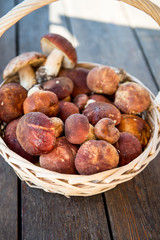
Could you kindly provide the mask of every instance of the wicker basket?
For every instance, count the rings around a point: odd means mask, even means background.
[[[147,120],[152,128],[152,136],[146,148],[141,155],[125,166],[95,174],[86,176],[82,175],[77,175],[61,174],[44,169],[29,162],[12,151],[7,147],[2,138],[0,138],[0,152],[5,160],[14,170],[20,179],[24,181],[31,187],[42,189],[48,192],[61,194],[67,196],[90,196],[104,192],[113,188],[118,184],[122,183],[131,179],[142,171],[157,155],[160,149],[160,135],[159,131],[160,125],[160,111],[159,107],[160,97],[160,93],[155,97],[151,91],[147,88],[136,78],[128,74],[133,81],[142,85],[149,91],[151,98],[151,105],[149,110],[147,111],[146,116]],[[36,9],[55,1],[56,0],[26,0],[18,5],[3,17],[0,20],[0,36],[10,27],[13,25],[24,16]],[[148,0],[121,0],[144,11],[155,19],[160,26],[160,20],[159,16],[160,12],[160,8]],[[86,63],[79,63],[78,66],[79,66],[91,69],[98,64]]]

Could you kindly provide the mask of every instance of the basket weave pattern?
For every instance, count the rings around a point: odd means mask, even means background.
[[[146,117],[152,129],[152,136],[146,148],[141,155],[125,166],[86,176],[80,175],[61,174],[44,169],[29,162],[12,151],[7,147],[2,138],[0,138],[0,152],[5,160],[14,170],[21,180],[25,181],[30,187],[39,188],[49,192],[62,194],[66,196],[89,196],[104,192],[113,188],[118,184],[122,183],[131,179],[142,171],[157,155],[160,149],[160,111],[159,107],[160,97],[159,93],[156,98],[151,91],[136,78],[128,74],[133,81],[138,83],[147,89],[150,94],[151,100],[151,105],[146,114]],[[10,27],[23,17],[32,11],[50,3],[56,0],[25,0],[0,19],[0,36]],[[142,1],[135,1],[125,0],[123,1],[144,11],[153,17],[160,26],[160,20],[158,17],[160,10],[157,6],[148,0]],[[86,63],[79,63],[78,66],[88,68],[86,69],[91,69],[98,64]]]

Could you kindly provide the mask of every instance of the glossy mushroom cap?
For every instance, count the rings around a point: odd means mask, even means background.
[[[88,120],[87,117],[81,114],[73,114],[66,119],[65,124],[65,135],[68,141],[73,144],[81,144],[85,141],[86,141],[89,134],[90,125]]]
[[[17,83],[10,83],[3,85],[1,89],[0,90],[0,120],[6,123],[7,123],[23,115],[23,103],[27,96],[27,90]]]
[[[94,68],[88,73],[87,80],[87,84],[90,90],[96,93],[99,93],[111,95],[115,93],[118,87],[118,86],[120,79],[118,75],[113,69],[107,66],[99,66]]]
[[[62,36],[57,34],[50,33],[45,35],[41,38],[41,48],[43,53],[48,56],[53,50],[54,49],[56,48],[61,51],[64,55],[62,63],[62,66],[66,68],[73,68],[77,62],[77,56],[75,48],[72,45],[67,39]]]
[[[149,92],[142,86],[141,85],[134,82],[127,82],[120,85],[115,95],[115,99],[114,103],[123,113],[132,114],[138,114],[142,112],[148,108],[151,102]]]
[[[56,140],[55,131],[55,126],[51,119],[44,114],[39,112],[31,112],[22,116],[17,126],[16,133],[17,138],[20,144],[25,151],[32,155],[39,155],[44,154],[50,152],[53,148],[55,144]]]
[[[4,140],[8,147],[16,153],[20,155],[22,157],[26,159],[31,162],[36,163],[34,162],[38,161],[38,157],[31,155],[25,151],[24,150],[19,143],[17,139],[16,133],[16,129],[19,121],[20,119],[21,118],[17,119],[16,119],[7,124],[6,129],[5,128]]]
[[[74,85],[73,84],[72,80],[66,77],[58,77],[47,81],[43,83],[43,89],[46,90],[53,92],[57,95],[58,99],[61,100],[65,99],[67,97],[72,93]]]
[[[80,94],[89,94],[91,92],[87,85],[86,79],[88,74],[89,70],[84,68],[76,67],[77,68],[69,69],[61,69],[60,73],[59,71],[59,76],[67,77],[71,79],[72,80],[74,84],[74,88],[72,94],[73,97],[75,97]]]
[[[111,169],[117,167],[117,166],[119,162],[119,156],[114,146],[107,142],[102,140],[89,140],[81,145],[77,153],[75,160],[75,164],[76,168],[80,175],[81,174],[86,175],[93,174]]]
[[[40,166],[46,169],[57,172],[61,173],[70,174],[75,174],[77,173],[75,168],[74,161],[76,153],[78,149],[78,147],[77,146],[70,143],[69,143],[65,137],[61,137],[57,139],[55,146],[51,152],[47,154],[44,154],[40,156]]]
[[[109,118],[113,120],[116,126],[117,125],[120,123],[121,119],[121,114],[118,108],[117,108],[112,104],[104,102],[92,102],[84,109],[83,113],[88,119],[91,124],[94,125],[101,119],[104,118]]]

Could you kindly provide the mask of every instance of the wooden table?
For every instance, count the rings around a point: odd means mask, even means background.
[[[1,157],[0,162],[0,240],[13,240],[17,239],[30,240],[79,240],[115,240],[119,239],[124,240],[132,239],[149,240],[160,240],[160,234],[160,154],[154,161],[149,164],[143,172],[128,182],[124,183],[105,193],[90,197],[72,197],[68,199],[66,197],[56,194],[52,194],[36,189],[32,189],[18,179],[15,173]],[[117,1],[95,0],[61,0],[61,1],[40,9],[27,16],[16,25],[6,32],[0,40],[0,73],[2,82],[2,72],[5,66],[11,58],[23,52],[35,50],[40,52],[40,38],[49,31],[64,34],[76,45],[78,57],[79,61],[87,61],[100,63],[117,67],[121,67],[137,77],[156,94],[160,86],[160,33],[158,25],[148,16],[140,11],[121,3]],[[0,0],[0,15],[2,16],[16,4],[21,1],[15,0]]]

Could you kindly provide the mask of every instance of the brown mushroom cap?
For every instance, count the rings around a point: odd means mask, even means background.
[[[87,117],[81,114],[73,114],[66,119],[65,124],[65,135],[68,141],[72,143],[73,144],[82,144],[87,138],[89,133],[90,125],[88,120]]]
[[[41,91],[36,91],[26,98],[23,104],[24,114],[26,114],[30,112],[41,112],[48,116],[48,117],[52,117],[57,116],[59,109],[59,102],[56,94],[52,92],[48,91],[43,91],[39,90]]]
[[[139,84],[132,82],[128,82],[121,84],[117,90],[116,94],[115,95],[115,99],[114,103],[123,113],[132,114],[137,114],[142,112],[146,110],[149,106],[151,102],[149,92],[143,87]]]
[[[92,103],[91,103],[84,109],[83,113],[88,119],[91,124],[94,125],[101,119],[104,118],[110,118],[114,121],[115,125],[119,124],[121,120],[121,114],[119,110],[113,104],[102,102],[94,102]]]
[[[95,92],[96,93],[102,93],[106,94],[111,95],[117,90],[118,86],[120,80],[118,74],[116,74],[114,70],[111,68],[107,66],[98,66],[89,71],[88,75],[87,76],[87,85],[91,91]]]
[[[75,48],[72,45],[68,40],[60,35],[51,33],[44,35],[41,39],[41,48],[43,53],[48,56],[52,51],[55,47],[56,48],[65,54],[64,55],[62,66],[63,66],[66,68],[73,68],[77,62],[77,56]]]
[[[61,69],[59,73],[60,78],[61,77],[64,76],[62,77],[67,77],[71,79],[72,80],[74,84],[74,88],[72,94],[73,97],[75,97],[79,94],[89,94],[91,92],[87,85],[86,79],[89,71],[88,69],[82,68],[76,67],[78,68],[70,69]]]
[[[75,160],[75,164],[76,168],[80,175],[81,174],[85,175],[94,174],[100,172],[117,167],[117,166],[119,162],[119,156],[114,146],[107,142],[102,140],[89,140],[81,145],[77,153]]]
[[[40,156],[40,166],[49,170],[61,173],[70,174],[75,174],[77,173],[75,168],[74,161],[76,153],[78,149],[78,147],[68,142],[66,138],[65,137],[61,137],[57,139],[54,149],[49,153]]]
[[[127,114],[122,114],[121,117],[121,121],[119,125],[116,127],[118,128],[120,132],[127,132],[131,133],[138,138],[138,139],[141,143],[143,148],[146,146],[150,138],[151,134],[151,129],[148,123],[143,119],[142,118],[135,115]]]
[[[105,140],[110,143],[113,144],[118,141],[119,137],[120,137],[120,133],[118,129],[116,128],[114,123],[112,119],[108,118],[104,118],[100,120],[99,120],[95,126],[94,128],[94,132],[97,138],[103,140]]]
[[[66,77],[57,77],[59,78],[55,78],[47,81],[43,83],[43,87],[45,91],[46,90],[53,92],[57,95],[58,99],[61,100],[65,99],[67,97],[72,93],[74,85],[73,84],[72,80]]]
[[[23,115],[23,103],[27,96],[27,90],[17,83],[10,83],[3,85],[3,86],[0,90],[0,120],[7,123]]]
[[[70,102],[60,101],[59,104],[59,112],[58,116],[64,123],[68,117],[73,114],[79,113],[79,109],[78,108],[75,104]]]
[[[10,78],[18,74],[18,71],[28,65],[29,65],[36,68],[37,67],[38,67],[46,60],[46,56],[40,53],[36,52],[25,52],[17,56],[10,61],[5,68],[3,72],[3,79],[5,80]]]
[[[53,148],[55,144],[56,139],[55,134],[55,128],[54,124],[51,119],[44,114],[39,112],[31,112],[22,116],[17,126],[16,133],[17,138],[20,144],[25,151],[32,155],[39,155],[44,154],[50,152]]]
[[[125,165],[129,163],[134,159],[139,156],[142,152],[142,147],[140,142],[133,134],[126,132],[122,132],[121,131],[119,140],[115,143],[115,146],[119,154],[120,158],[119,162],[119,166],[121,166]]]
[[[4,140],[8,147],[16,153],[18,154],[22,157],[26,159],[31,162],[36,163],[34,162],[38,161],[38,157],[31,155],[25,151],[24,150],[19,143],[17,139],[16,133],[16,129],[19,121],[21,119],[16,119],[7,124],[5,131],[4,138]]]
[[[89,97],[89,99],[94,99],[92,100],[104,102],[111,103],[111,102],[108,98],[103,95],[99,94],[91,94]]]
[[[77,95],[73,100],[73,103],[78,107],[79,111],[83,110],[83,109],[87,103],[88,99],[88,96],[85,94],[81,94]]]

